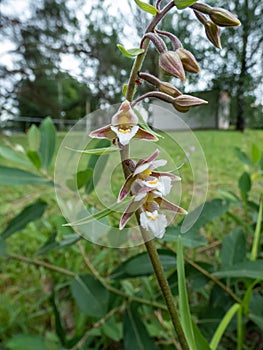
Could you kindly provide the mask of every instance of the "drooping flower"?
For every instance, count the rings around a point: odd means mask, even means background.
[[[91,132],[89,137],[96,138],[106,138],[112,140],[118,139],[119,143],[124,146],[128,144],[132,138],[153,141],[157,141],[158,139],[154,134],[147,131],[143,129],[138,126],[138,118],[132,109],[129,101],[125,100],[121,105],[117,113],[113,116],[111,120],[111,124],[105,126]]]
[[[187,212],[182,208],[163,198],[166,195],[171,191],[171,181],[180,181],[180,177],[170,173],[164,172],[154,171],[155,168],[166,164],[166,160],[156,160],[159,153],[157,149],[151,156],[141,160],[136,164],[133,172],[126,180],[119,193],[118,202],[125,198],[129,193],[134,197],[124,212],[121,218],[119,226],[122,230],[133,214],[138,210],[140,210],[140,225],[146,230],[151,232],[155,237],[162,238],[165,232],[165,229],[167,225],[167,220],[165,215],[159,213],[158,209],[163,209],[182,214],[187,214]]]
[[[158,148],[152,155],[146,158],[139,160],[135,167],[133,172],[127,178],[119,193],[118,200],[119,201],[123,200],[129,193],[138,195],[142,193],[146,193],[154,189],[156,191],[161,195],[166,195],[170,192],[171,186],[171,181],[179,181],[182,179],[180,177],[171,173],[166,172],[154,171],[154,169],[164,165],[168,162],[162,159],[156,160],[159,153]]]

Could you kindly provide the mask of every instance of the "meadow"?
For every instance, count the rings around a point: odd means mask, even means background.
[[[117,343],[121,342],[120,329],[115,329],[115,338],[103,322],[95,321],[91,317],[79,312],[68,291],[68,277],[76,273],[86,273],[88,268],[95,269],[96,273],[107,279],[111,271],[123,261],[137,253],[141,253],[145,250],[142,246],[134,248],[121,250],[101,247],[86,241],[81,246],[77,244],[66,246],[57,250],[50,249],[49,244],[56,241],[51,237],[61,237],[72,233],[71,228],[62,226],[64,222],[54,196],[53,187],[30,185],[16,186],[0,185],[0,225],[2,233],[12,218],[20,212],[24,207],[40,197],[48,204],[48,209],[40,219],[29,223],[9,238],[7,248],[8,256],[2,255],[0,274],[0,349],[23,350],[12,343],[13,336],[21,334],[43,336],[47,341],[47,349],[61,349],[57,345],[63,336],[59,336],[58,323],[62,322],[68,338],[81,334],[88,329],[93,339],[99,337],[104,340],[84,349],[119,349]],[[205,200],[211,201],[217,198],[226,200],[227,195],[241,198],[240,187],[240,178],[244,171],[249,172],[249,166],[242,161],[241,150],[253,159],[253,143],[259,150],[263,150],[263,130],[247,130],[243,133],[228,131],[201,130],[194,133],[202,148],[208,168],[208,190]],[[201,258],[203,262],[215,267],[220,265],[220,249],[224,238],[238,223],[238,218],[245,227],[251,225],[255,221],[242,206],[239,205],[204,225],[200,231],[207,241],[205,246],[188,249],[188,257],[196,261]],[[28,140],[25,134],[8,136],[0,135],[0,146],[7,145],[14,149],[20,144],[26,148]],[[262,186],[260,176],[251,174],[252,186],[249,190],[249,201],[259,203]],[[182,201],[185,206],[191,195],[187,193],[188,185],[191,192],[192,178],[186,165],[181,171],[184,184],[184,190]],[[126,293],[139,293],[140,281],[123,280],[122,285]],[[194,313],[198,308],[198,298],[208,298],[208,290],[201,292],[192,293],[192,307]],[[233,345],[235,336],[230,327],[228,336],[219,349],[234,349]],[[144,276],[142,282],[144,287],[143,298],[150,297],[152,292]],[[262,339],[259,329],[252,327],[255,334],[254,344]],[[14,166],[13,162],[0,156],[0,165]],[[170,132],[171,139],[184,138],[184,133]],[[164,334],[163,341],[162,349],[169,349],[169,342]],[[66,348],[83,349],[79,339],[75,344]],[[56,149],[65,135],[58,134]],[[249,339],[243,349],[250,349],[253,342]],[[55,158],[48,172],[52,178]],[[168,153],[174,157],[177,164],[177,154],[172,151]],[[151,335],[156,337],[156,332],[152,324]],[[252,236],[247,236],[248,245],[252,243]],[[161,323],[171,332],[164,319]],[[204,329],[209,338],[210,334],[205,325]],[[169,151],[169,142],[165,145]],[[115,186],[118,191],[119,182]],[[165,338],[168,344],[165,348]],[[196,280],[197,284],[202,282]]]

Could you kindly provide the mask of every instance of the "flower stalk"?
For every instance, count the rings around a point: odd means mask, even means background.
[[[182,350],[189,350],[189,345],[184,332],[174,299],[163,269],[153,238],[162,238],[168,223],[165,215],[158,212],[162,209],[171,211],[175,214],[188,214],[185,210],[177,205],[170,202],[163,197],[170,192],[172,181],[180,181],[179,177],[173,174],[154,169],[166,164],[166,160],[156,160],[159,152],[157,148],[152,155],[136,162],[130,158],[130,142],[132,138],[150,141],[158,141],[156,135],[150,131],[140,128],[137,115],[132,108],[140,101],[146,98],[156,98],[169,103],[180,112],[186,112],[191,108],[208,102],[194,96],[184,94],[171,84],[163,81],[148,73],[140,72],[148,50],[148,45],[152,42],[159,54],[159,67],[162,71],[179,79],[184,82],[186,78],[185,72],[199,73],[200,68],[193,54],[184,48],[179,39],[172,33],[161,31],[156,28],[159,23],[164,17],[175,5],[175,1],[170,1],[164,8],[160,9],[161,0],[156,0],[157,13],[145,31],[140,46],[143,52],[137,55],[131,70],[127,86],[126,99],[112,118],[110,124],[90,133],[91,137],[110,139],[119,149],[125,181],[120,190],[118,198],[118,203],[127,196],[133,197],[128,206],[124,211],[120,220],[119,229],[123,229],[133,214],[135,215],[138,223],[145,246],[150,259],[160,288],[162,293]],[[207,5],[198,3],[190,7],[205,28],[207,38],[217,47],[221,48],[219,27],[226,26],[236,26],[240,23],[236,17],[226,10],[219,8],[213,8]],[[135,85],[144,80],[154,86],[159,91],[151,91],[134,99]],[[163,36],[166,40],[170,40],[173,50],[168,50],[164,41],[159,35]]]

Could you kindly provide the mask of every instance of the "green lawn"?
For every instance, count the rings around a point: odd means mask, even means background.
[[[11,260],[6,266],[2,266],[1,275],[2,285],[0,289],[0,326],[0,334],[4,333],[3,339],[8,339],[15,332],[26,332],[45,333],[47,328],[54,329],[54,319],[50,320],[51,309],[47,294],[43,293],[43,289],[50,290],[53,283],[63,289],[64,279],[53,273],[48,273],[43,269],[37,269],[33,266]],[[234,153],[234,148],[239,147],[244,151],[250,153],[252,144],[256,144],[259,149],[263,150],[263,131],[246,130],[243,134],[232,131],[198,131],[194,133],[203,150],[208,167],[209,177],[207,199],[220,197],[220,190],[232,191],[238,195],[238,179],[244,170],[244,166]],[[41,194],[51,205],[48,211],[40,223],[31,223],[20,233],[15,234],[8,242],[10,252],[31,257],[44,244],[50,233],[56,230],[56,219],[61,214],[53,196],[53,189],[45,187],[19,186],[15,187],[1,186],[0,207],[0,223],[2,231],[10,219],[22,209],[25,205],[30,203]],[[76,247],[72,246],[68,249],[51,252],[46,257],[50,263],[79,272],[86,269]],[[183,132],[172,132],[168,141],[160,141],[159,146],[162,150],[165,146],[175,163],[181,165],[184,156],[178,147],[174,149],[174,142],[178,141],[179,145],[183,143],[187,145],[188,135]],[[107,249],[101,252],[100,247],[89,244],[89,248],[94,264],[102,275],[105,273],[105,266],[111,266],[116,258],[116,254],[107,254]],[[179,171],[184,185],[184,191],[182,195],[182,202],[187,205],[193,183],[190,166],[186,163]],[[220,219],[204,232],[210,243],[220,238],[227,232],[227,223]],[[25,135],[15,135],[10,137],[0,136],[0,146],[8,143],[13,145],[20,144],[27,148],[27,143]],[[17,166],[1,158],[0,157],[0,165]],[[120,254],[127,259],[127,251],[122,250]],[[260,197],[256,187],[254,193],[255,198]],[[107,259],[107,263],[100,264],[100,259]],[[114,189],[118,191],[120,184],[119,180]],[[196,165],[202,173],[202,163]],[[64,134],[59,134],[59,141],[61,141]],[[192,157],[197,150],[192,150]],[[202,189],[203,183],[198,184]],[[71,306],[65,305],[65,309]]]

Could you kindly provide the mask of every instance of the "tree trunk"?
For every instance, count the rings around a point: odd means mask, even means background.
[[[242,40],[241,63],[241,68],[238,81],[237,98],[237,113],[236,126],[236,130],[243,132],[246,126],[245,123],[245,97],[244,99],[246,88],[247,64],[248,35],[249,33],[249,15],[248,0],[244,0],[244,17],[242,25],[243,29]]]

